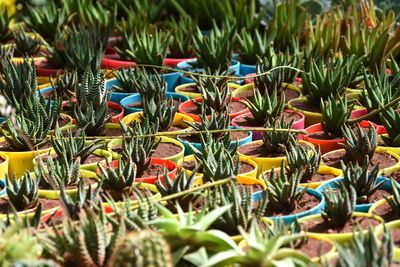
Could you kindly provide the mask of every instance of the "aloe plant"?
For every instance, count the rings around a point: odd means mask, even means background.
[[[320,107],[322,115],[323,121],[321,122],[321,126],[324,132],[329,136],[335,138],[343,136],[342,128],[345,127],[350,117],[352,108],[348,106],[347,96],[345,96],[336,100],[331,94],[328,98],[326,102],[321,99]]]
[[[349,128],[345,126],[343,129],[343,134],[346,141],[343,145],[344,148],[348,157],[352,161],[361,164],[363,163],[365,158],[368,157],[372,159],[377,147],[378,143],[378,135],[376,131],[372,125],[370,125],[367,133],[364,132],[358,124],[354,131]]]
[[[26,10],[26,16],[21,16],[27,26],[34,31],[39,34],[48,42],[53,41],[61,27],[67,19],[64,11],[58,8],[55,2],[50,1],[44,5],[37,7],[29,6]]]
[[[219,28],[215,23],[209,35],[204,36],[198,27],[193,36],[194,40],[194,53],[197,58],[197,62],[199,67],[207,69],[209,73],[214,73],[220,70],[224,71],[228,70],[231,60],[234,42],[236,37],[236,25],[233,23],[225,22],[223,27]]]
[[[379,169],[378,165],[374,165],[369,171],[370,160],[367,154],[362,165],[357,162],[354,164],[351,162],[346,165],[342,162],[342,169],[345,183],[348,184],[355,189],[357,197],[357,203],[363,203],[367,202],[369,197],[377,190],[378,190],[385,181],[377,182]]]
[[[148,97],[153,97],[157,95],[161,98],[166,98],[167,86],[166,81],[162,78],[158,71],[152,72],[143,67],[138,67],[129,74],[131,81],[132,87],[140,93],[143,98]]]
[[[51,78],[50,82],[51,84],[58,96],[63,97],[61,98],[65,100],[69,99],[75,95],[76,89],[78,85],[78,75],[77,71],[73,70],[68,70],[61,74],[58,72],[56,76],[54,82]]]
[[[145,0],[132,1],[126,0],[118,0],[117,3],[119,10],[123,15],[125,17],[140,20],[138,27],[150,24],[156,23],[162,15],[163,12],[168,3],[168,0],[152,1],[154,0],[149,1]],[[133,13],[136,16],[132,16]]]
[[[174,104],[173,98],[163,98],[158,95],[151,97],[143,97],[143,113],[142,117],[145,119],[155,123],[155,125],[158,125],[157,132],[167,131],[171,127],[178,109],[179,105]]]
[[[22,211],[34,208],[38,205],[38,189],[39,181],[32,178],[30,173],[26,172],[22,177],[18,179],[14,176],[12,180],[8,175],[6,177],[7,195],[11,209],[13,208],[17,211]]]
[[[82,81],[76,89],[76,96],[77,102],[74,108],[74,117],[76,118],[77,126],[83,129],[88,136],[97,136],[101,135],[106,123],[108,119],[107,117],[108,103],[111,97],[111,91],[105,88],[105,77],[100,69],[93,71],[88,67],[82,77]]]
[[[14,46],[0,45],[0,56],[5,60],[7,58],[12,58],[14,54],[14,50],[15,50]],[[0,70],[3,71],[3,66],[0,65]]]
[[[13,37],[15,44],[15,48],[16,48],[15,52],[18,52],[18,55],[23,56],[32,56],[38,53],[40,49],[41,43],[39,39],[36,35],[32,36],[28,35],[23,29],[21,26],[19,29],[13,32]]]
[[[268,51],[270,46],[273,41],[273,37],[265,33],[261,33],[258,31],[253,32],[249,32],[245,29],[243,29],[237,37],[237,41],[239,48],[239,52],[241,63],[251,65],[256,65],[258,58],[264,58]]]
[[[2,11],[0,15],[0,41],[5,42],[11,37],[10,23],[12,18],[9,14],[10,13]]]
[[[200,103],[193,100],[193,103],[199,108],[204,107],[207,114],[213,110],[218,113],[225,109],[228,104],[230,100],[228,96],[229,96],[230,92],[229,86],[227,78],[218,79],[208,78],[200,78],[197,83],[200,91],[202,95],[202,102]]]
[[[391,146],[398,147],[400,146],[400,113],[392,108],[387,108],[382,111],[381,116],[381,120],[387,131],[387,135],[382,135],[382,139],[387,146]]]
[[[400,187],[397,182],[393,179],[391,181],[391,194],[390,196],[386,196],[384,197],[389,205],[390,205],[391,211],[396,215],[400,214]]]
[[[288,162],[288,168],[290,172],[297,170],[301,172],[302,174],[301,178],[301,182],[306,182],[314,176],[317,172],[320,166],[322,157],[319,147],[316,149],[309,147],[310,148],[305,148],[297,144],[290,144],[288,149],[287,149],[285,154]]]
[[[188,17],[181,17],[178,21],[174,19],[169,21],[168,25],[172,34],[171,40],[169,46],[169,50],[168,57],[173,58],[189,58],[193,56],[193,40],[192,36],[195,30],[195,25],[192,19]]]
[[[138,83],[143,81],[141,79],[137,79],[137,73],[136,75],[137,70],[132,68],[127,69],[115,71],[115,77],[118,82],[118,85],[113,85],[113,90],[117,92],[130,93],[137,93],[138,91],[137,87]]]
[[[295,134],[290,131],[291,126],[293,122],[287,123],[282,119],[278,121],[276,120],[271,123],[266,123],[265,127],[269,127],[272,128],[271,131],[267,131],[263,132],[263,148],[267,154],[274,155],[279,155],[284,154],[289,147],[289,145],[295,143]]]
[[[170,40],[170,36],[169,33],[158,31],[156,31],[153,33],[146,29],[142,29],[141,31],[133,32],[124,31],[122,34],[123,39],[121,48],[117,49],[118,52],[122,58],[132,60],[139,64],[153,65],[158,66],[162,66],[165,58],[166,58],[168,48]],[[152,67],[146,66],[145,69],[153,73],[158,70]]]

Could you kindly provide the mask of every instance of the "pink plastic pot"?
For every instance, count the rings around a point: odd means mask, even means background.
[[[158,165],[166,167],[168,169],[168,173],[167,174],[169,178],[173,180],[175,178],[177,170],[177,166],[176,163],[170,160],[163,159],[157,158],[151,158],[150,163],[150,165]],[[139,177],[135,179],[135,182],[140,182],[152,184],[155,184],[157,180],[157,176],[151,176],[149,177]],[[119,160],[115,160],[110,163],[110,164],[112,168],[117,168],[119,163]],[[165,184],[163,173],[160,173],[161,181]],[[96,171],[97,175],[101,175],[101,172],[99,168]],[[106,167],[106,163],[103,163],[102,167]]]
[[[201,120],[199,115],[201,115],[198,113],[196,114],[187,112],[186,110],[191,107],[193,107],[196,105],[192,102],[195,101],[200,102],[200,103],[204,100],[201,98],[197,98],[195,99],[189,100],[184,102],[180,104],[178,109],[180,114],[181,113],[184,114],[192,118],[196,121],[200,122]],[[248,112],[249,112],[248,108],[246,106],[246,108],[238,112],[228,114],[231,119],[233,119],[239,116]],[[236,102],[241,100],[241,98],[234,97],[231,100],[232,102]]]
[[[304,129],[305,123],[305,117],[302,113],[290,110],[285,110],[282,112],[289,113],[294,113],[300,116],[301,118],[300,120],[294,121],[292,126],[291,129],[295,129],[300,130]],[[250,127],[247,127],[239,126],[237,123],[238,120],[242,118],[248,117],[252,117],[251,111],[246,113],[241,115],[237,117],[232,120],[232,126],[239,127],[248,128]],[[253,141],[260,140],[262,139],[262,132],[253,131]]]

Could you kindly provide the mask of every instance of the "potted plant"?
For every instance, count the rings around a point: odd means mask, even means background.
[[[138,78],[137,70],[130,67],[129,68],[115,71],[114,75],[115,77],[115,82],[112,82],[111,91],[112,89],[111,101],[120,104],[121,100],[128,96],[138,92],[137,87],[142,77]],[[110,81],[107,82],[110,83]]]
[[[11,25],[10,25],[12,18],[12,16],[7,12],[2,12],[0,18],[0,40],[3,42],[5,42],[9,40],[12,36],[12,32],[10,28]]]
[[[371,234],[371,236],[378,239],[378,243],[377,241],[376,244],[381,244],[381,249],[374,248],[376,247],[371,248],[371,252],[379,251],[378,252],[382,251],[383,257],[376,257],[375,259],[382,258],[382,261],[376,263],[383,266],[385,263],[389,263],[394,262],[399,260],[400,256],[400,249],[397,244],[398,244],[398,237],[397,233],[399,228],[399,220],[389,222],[381,225],[376,228],[374,234]],[[371,262],[373,261],[368,261]]]
[[[384,196],[384,199],[382,199],[374,203],[369,209],[368,213],[381,217],[385,222],[389,222],[394,221],[398,219],[400,205],[399,184],[397,183],[393,180],[390,181],[391,184],[390,189],[390,196]]]
[[[21,26],[18,30],[14,30],[13,32],[14,48],[15,46],[13,61],[24,61],[23,57],[26,56],[32,57],[34,58],[39,56],[39,52],[41,48],[41,42],[38,36],[36,35],[30,35],[24,31],[24,30]],[[16,57],[20,57],[19,59]]]
[[[396,110],[392,108],[388,108],[383,110],[380,116],[382,123],[386,130],[386,133],[381,135],[380,136],[383,142],[379,143],[379,146],[381,146],[388,150],[393,152],[397,154],[399,154],[400,150],[399,148],[400,144],[398,137],[399,137],[400,131],[400,113]]]
[[[357,198],[355,190],[352,186],[348,187],[342,182],[338,190],[329,189],[323,192],[326,205],[324,210],[319,214],[303,217],[298,220],[302,228],[312,234],[328,238],[335,241],[342,243],[350,241],[353,237],[358,235],[362,232],[365,232],[369,226],[376,226],[381,223],[382,219],[378,217],[372,216],[366,213],[354,212]],[[361,225],[361,230],[352,230],[359,225]]]

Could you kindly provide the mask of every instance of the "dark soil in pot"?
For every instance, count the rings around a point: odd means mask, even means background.
[[[306,192],[298,203],[296,203],[295,207],[293,210],[283,211],[277,211],[272,208],[271,205],[267,205],[265,212],[265,216],[271,217],[272,216],[282,216],[296,214],[309,210],[314,207],[318,205],[321,201],[316,197]]]
[[[396,220],[400,218],[400,214],[396,214],[388,202],[386,202],[382,205],[381,205],[374,210],[373,213],[375,215],[379,216],[386,222],[388,222]]]
[[[295,249],[297,249],[304,253],[310,257],[315,258],[313,257],[318,257],[322,255],[324,255],[331,251],[332,247],[333,247],[332,244],[322,240],[318,240],[313,238],[306,238],[305,240],[295,247]]]
[[[22,151],[16,150],[15,150],[9,146],[9,144],[5,141],[0,143],[0,151],[9,152],[27,152],[27,150]],[[48,148],[51,148],[52,146],[51,142],[48,142],[43,145],[35,149],[38,150],[44,149]]]
[[[181,136],[180,138],[188,142],[193,143],[201,143],[201,140],[200,135],[196,134],[198,135],[189,135]],[[247,132],[231,132],[231,141],[238,141],[243,139],[249,136]]]
[[[141,102],[133,102],[135,103],[131,103],[127,105],[128,107],[133,108],[143,108],[143,103]]]
[[[155,150],[151,156],[151,157],[160,158],[165,158],[177,155],[178,154],[182,151],[182,148],[172,143],[162,142],[160,142]]]
[[[70,122],[69,118],[62,116],[61,115],[58,119],[58,127],[62,127],[65,126],[70,123]]]
[[[290,104],[294,107],[300,110],[307,111],[311,112],[320,113],[321,111],[319,106],[316,106],[312,104],[307,101],[294,101]]]
[[[306,135],[310,138],[322,140],[326,140],[343,139],[343,137],[341,136],[339,137],[326,134],[324,131],[315,131],[317,132],[313,132]],[[358,130],[355,129],[357,128],[359,128],[355,125],[351,127],[356,136],[360,136],[358,134]],[[369,129],[368,127],[361,127],[361,130],[366,134],[368,133]]]
[[[285,96],[285,103],[289,102],[291,100],[299,97],[300,95],[297,91],[286,88],[282,90]],[[247,91],[240,92],[236,97],[244,98],[248,100],[249,101],[253,101],[254,99],[254,97],[253,90],[245,90]]]
[[[255,157],[261,157],[265,158],[276,157],[282,157],[286,155],[284,153],[280,154],[271,154],[266,151],[263,145],[263,142],[251,142],[253,143],[246,144],[239,147],[238,148],[238,152],[245,155]],[[306,144],[300,143],[298,144],[303,147],[308,147]]]
[[[100,161],[105,160],[105,157],[100,156],[92,153],[86,158],[84,162],[81,162],[81,164],[88,164],[100,162]],[[45,163],[47,162],[48,154],[41,156],[41,160]],[[52,155],[53,160],[57,160],[58,159],[58,155]]]
[[[286,123],[299,121],[302,117],[298,114],[294,112],[283,112],[279,118],[277,120],[275,124],[277,126],[279,126],[279,122],[283,119],[284,119]],[[254,123],[252,123],[246,120],[247,119],[243,117],[239,117],[241,118],[235,119],[235,123],[239,126],[246,127],[263,127],[263,125],[258,125]]]
[[[400,170],[397,170],[393,172],[389,175],[390,178],[395,180],[396,182],[400,182]]]
[[[98,182],[99,181],[93,178],[80,178],[83,179],[85,186],[92,185]],[[64,188],[68,190],[73,189],[77,189],[77,184],[71,184],[73,185],[69,185]],[[50,190],[54,189],[53,188],[49,188],[39,185],[39,189]]]
[[[239,101],[230,101],[228,104],[228,113],[231,114],[237,113],[242,111],[246,109],[246,105],[243,103]],[[187,113],[197,115],[201,114],[201,109],[196,105],[191,105],[193,106],[188,106],[184,108],[184,111]],[[208,113],[207,115],[209,115]]]
[[[39,202],[42,206],[42,211],[48,210],[59,206],[59,200],[55,200],[39,198],[38,203],[39,205]],[[3,197],[4,198],[0,198],[0,214],[7,214],[7,212],[8,212],[12,213],[10,208],[12,208],[10,206],[7,198]],[[34,211],[35,208],[31,209]]]
[[[196,85],[190,85],[180,88],[180,91],[190,93],[200,93],[200,91]]]
[[[118,116],[121,112],[121,110],[116,108],[108,107],[107,113],[106,115],[108,119],[107,122],[111,122],[113,117],[114,117]]]
[[[239,174],[249,173],[247,172],[254,170],[254,167],[251,165],[247,163],[243,162],[240,163]],[[193,171],[195,168],[196,161],[194,160],[188,160],[190,161],[185,161],[181,164],[182,168],[186,169],[187,170]],[[200,174],[202,171],[202,167],[200,167],[198,171]]]
[[[165,167],[165,166],[155,164],[151,164],[143,173],[139,178],[151,177],[159,175],[163,175]]]
[[[111,137],[118,136],[122,136],[123,134],[123,133],[122,129],[109,128],[105,128],[102,133],[101,136]]]
[[[349,157],[347,156],[345,151],[340,151],[333,153],[329,153],[329,155],[324,155],[322,158],[324,164],[330,167],[341,169],[341,164],[340,162],[342,161],[347,165],[350,161]],[[392,156],[388,154],[376,151],[373,156],[371,161],[370,162],[370,169],[374,166],[379,164],[379,168],[382,169],[393,166],[397,164],[397,160]]]
[[[321,218],[317,218],[312,221],[302,222],[302,228],[309,232],[334,234],[332,233],[350,233],[360,225],[363,230],[367,229],[370,225],[374,227],[380,224],[380,222],[371,218],[365,217],[352,217],[343,227],[337,228],[333,228],[329,223],[325,221]]]
[[[170,132],[179,131],[185,129],[186,127],[179,125],[171,125],[166,131],[166,132]]]
[[[302,180],[302,183],[308,183],[321,182],[330,180],[336,177],[334,176],[336,175],[326,174],[322,174],[316,173],[310,178],[312,179],[306,179]]]

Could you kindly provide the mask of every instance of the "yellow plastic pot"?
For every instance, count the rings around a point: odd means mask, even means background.
[[[161,139],[161,143],[171,143],[180,147],[182,151],[175,155],[169,157],[163,158],[169,160],[170,160],[176,163],[183,159],[184,155],[184,150],[185,148],[183,144],[177,140],[169,137],[161,136],[156,138],[157,140]],[[112,154],[112,156],[113,160],[121,158],[121,155],[113,151],[112,152],[113,147],[118,146],[122,144],[123,139],[119,138],[118,139],[114,139],[109,142],[107,146],[108,151]]]
[[[396,147],[382,146],[378,146],[379,148],[386,149],[388,151],[390,151],[399,155],[400,155],[400,147]],[[386,136],[388,135],[386,134],[382,134]],[[381,139],[381,137],[378,138]]]
[[[73,124],[73,118],[69,115],[64,113],[60,113],[60,117],[64,119],[68,120],[68,123],[65,125],[59,128],[62,132],[63,131],[67,129],[70,129]],[[49,132],[50,135],[54,135],[55,131],[55,129],[50,131]]]
[[[340,233],[320,233],[308,232],[309,234],[334,241],[335,241],[339,243],[345,243],[351,241],[353,237],[353,234],[358,235],[361,233],[357,230],[356,232]],[[353,212],[352,217],[362,217],[371,218],[374,220],[378,221],[379,223],[383,223],[383,219],[378,216],[374,216],[370,214],[366,213],[357,212]],[[309,216],[303,217],[298,219],[298,221],[301,225],[308,221],[311,221],[322,218],[321,214],[315,214]],[[363,230],[363,234],[364,232],[365,234],[369,231],[367,230]]]
[[[232,92],[232,96],[234,97],[238,97],[241,93],[248,91],[252,91],[254,87],[254,83],[250,83],[239,87]],[[282,88],[286,88],[290,90],[292,90],[296,92],[301,96],[302,93],[300,88],[291,84],[283,83],[282,84]]]
[[[330,167],[326,166],[320,166],[317,171],[318,174],[327,175],[334,175],[334,178],[338,177],[342,175],[342,171],[335,168]],[[315,189],[321,185],[323,183],[328,181],[321,181],[319,182],[306,183],[302,183],[298,186],[305,187]]]
[[[374,212],[377,208],[386,204],[387,202],[388,201],[384,198],[380,200],[372,204],[373,205],[369,208],[368,213],[371,215],[377,215],[375,214],[374,213]]]
[[[394,165],[380,170],[379,174],[380,176],[384,176],[394,171],[399,169],[400,165],[400,156],[397,154],[385,148],[381,147],[377,147],[375,152],[379,152],[388,154],[394,158],[396,159],[397,163]],[[333,154],[339,152],[339,151],[343,153],[344,149],[339,149],[337,150],[331,151],[323,155],[322,157],[324,157],[330,154]],[[341,170],[336,168],[330,167],[332,168],[340,171]],[[324,161],[320,164],[324,165]]]
[[[384,224],[378,226],[375,231],[375,236],[379,238],[381,234],[382,234],[384,230],[384,225],[387,230],[391,230],[398,229],[400,228],[400,220],[395,220],[397,221],[394,221]],[[399,261],[400,259],[400,247],[394,245],[393,258],[395,261]]]
[[[321,123],[323,119],[322,118],[322,114],[317,112],[313,112],[304,110],[302,110],[293,106],[293,103],[298,102],[308,102],[308,100],[304,97],[301,97],[290,100],[288,103],[288,109],[302,113],[305,117],[305,128],[314,124]]]
[[[1,152],[0,153],[0,157],[4,160],[0,165],[0,180],[5,180],[6,175],[8,174],[9,162],[9,158],[5,153]]]
[[[178,113],[176,113],[172,124],[174,126],[182,128],[182,130],[172,131],[173,132],[168,132],[168,137],[174,138],[178,135],[189,130],[190,126],[185,122],[194,122],[194,120],[190,117],[184,114]],[[122,120],[125,124],[129,124],[134,121],[140,122],[141,120],[141,116],[144,112],[135,112],[137,113],[132,113],[124,117]]]
[[[60,190],[40,189],[39,190],[39,198],[49,199],[53,199],[55,200],[59,199],[60,194]],[[94,179],[98,180],[99,179],[96,173],[86,170],[81,169],[80,172],[81,177],[87,179]],[[65,190],[66,194],[67,194],[73,198],[75,198],[78,192],[78,191],[77,187],[72,189],[67,189]],[[31,175],[32,178],[36,178],[35,174],[33,172]],[[95,186],[97,185],[92,185]]]
[[[260,157],[248,156],[238,152],[239,156],[242,158],[246,158],[251,160],[255,162],[258,166],[258,174],[256,175],[260,175],[263,171],[269,170],[273,168],[277,168],[281,167],[281,164],[283,160],[285,165],[287,164],[287,160],[286,156],[276,157],[268,158],[270,157]],[[303,144],[309,145],[308,146],[312,147],[314,146],[310,143],[302,140],[297,141]],[[264,142],[261,140],[257,140],[259,141],[254,141],[251,143],[260,143]]]

